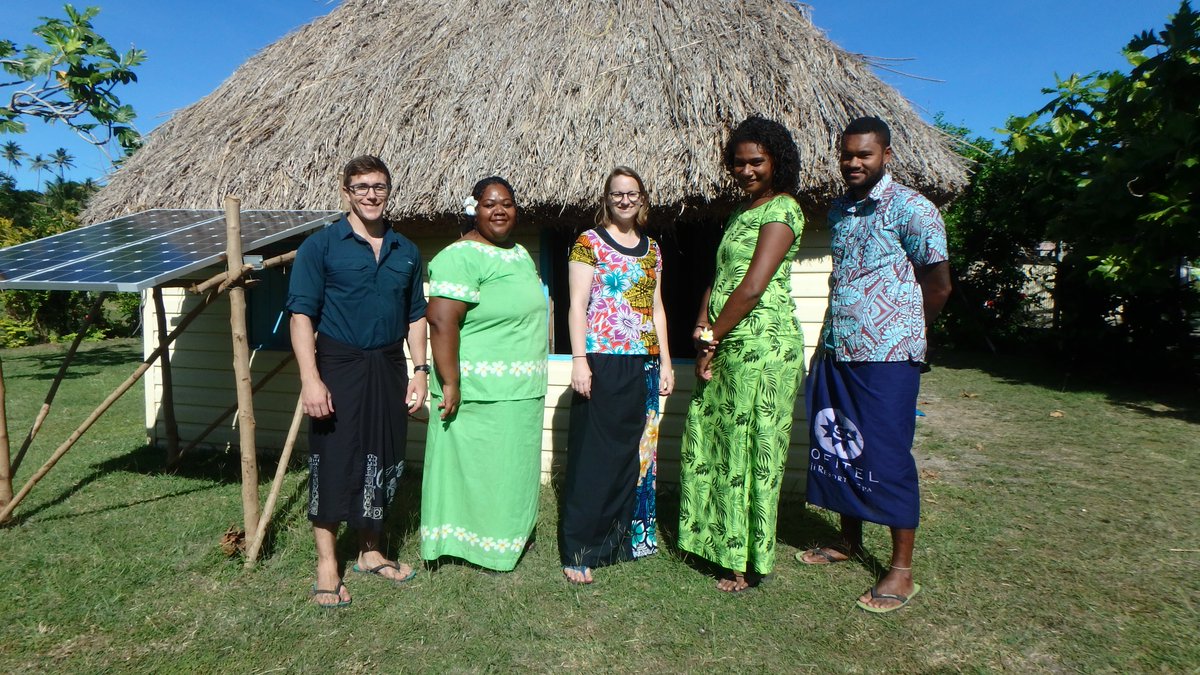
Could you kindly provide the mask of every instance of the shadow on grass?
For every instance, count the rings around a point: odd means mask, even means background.
[[[214,489],[219,486],[209,485],[195,487],[153,497],[115,504],[95,509],[45,517],[39,522],[51,522],[61,520],[67,520],[82,516],[104,513],[156,502]],[[76,490],[72,489],[56,499],[21,515],[18,520],[27,520],[43,510],[59,503],[70,497]],[[95,473],[87,478],[94,479]],[[78,485],[82,487],[84,483],[82,482]]]
[[[776,536],[777,542],[803,550],[839,540],[839,530],[815,511],[807,507],[802,496],[785,495],[780,502]],[[676,483],[658,483],[656,496],[658,545],[661,549],[669,552],[699,573],[716,579],[724,571],[720,566],[679,548],[678,539],[680,488]],[[857,561],[866,569],[879,578],[886,573],[887,567],[873,555],[869,553]],[[790,556],[786,559],[776,556],[775,568],[791,563]]]
[[[225,484],[241,483],[241,458],[237,448],[215,450],[205,449],[195,449],[183,455],[178,465],[168,471],[165,452],[162,448],[145,445],[125,454],[94,465],[98,470],[110,472],[126,472],[149,476],[168,474],[179,477]],[[269,486],[278,465],[279,455],[259,452],[257,459],[260,487]],[[290,460],[288,473],[307,468],[301,455],[293,454]]]
[[[59,495],[28,510],[19,511],[14,522],[23,522],[50,508],[57,506],[108,474],[118,471],[125,471],[143,474],[160,473],[163,463],[162,452],[154,447],[144,445],[126,454],[93,465],[90,473],[64,490]],[[150,498],[115,504],[87,511],[54,516],[44,519],[48,521],[67,519],[82,515],[101,513],[158,501],[214,488],[219,486],[215,484],[210,486],[200,486]],[[148,467],[157,463],[157,470],[147,470],[142,467]]]
[[[1150,417],[1175,419],[1200,425],[1200,400],[1185,373],[1176,381],[1163,381],[1160,377],[1151,381],[1119,378],[1100,363],[1081,363],[1072,359],[1058,359],[1048,356],[995,354],[958,350],[954,351],[937,351],[932,354],[933,366],[957,370],[979,370],[1010,384],[1030,384],[1062,392],[1090,392],[1102,394],[1109,400],[1128,409]]]
[[[307,477],[277,502],[264,536],[259,555],[258,561],[271,558],[274,553],[278,534],[295,527],[303,521],[307,524],[306,509],[297,508],[298,502],[307,498],[308,488],[308,482]],[[296,470],[296,466],[290,466],[288,472]],[[248,540],[254,535],[247,535]]]
[[[143,359],[138,343],[131,342],[127,344],[98,344],[94,346],[83,345],[75,355],[63,379],[72,380],[94,376],[107,368],[128,364],[130,374]],[[15,366],[10,369],[6,367],[5,378],[15,380],[37,380],[50,381],[56,376],[69,345],[48,345],[43,348],[23,351],[20,356],[5,358],[5,364]]]
[[[240,456],[235,451],[223,450],[219,451],[196,451],[189,453],[169,475],[188,479],[206,481],[209,485],[186,489],[149,499],[126,502],[76,514],[55,516],[46,520],[56,520],[86,513],[96,513],[126,508],[142,504],[241,482]],[[167,475],[164,450],[148,445],[143,445],[129,452],[92,465],[90,473],[64,490],[59,495],[28,510],[19,510],[17,519],[26,520],[50,508],[58,505],[106,475],[117,472],[126,472],[150,477]],[[268,490],[280,458],[259,455],[260,491]],[[307,480],[298,489],[287,495],[276,506],[276,514],[290,514],[296,503],[307,492]],[[294,455],[288,472],[305,469]]]
[[[207,485],[189,487],[153,497],[112,504],[90,510],[46,517],[43,521],[67,520],[79,516],[119,510],[241,483],[240,455],[234,450],[217,451],[195,451],[185,456],[170,476],[206,481]],[[163,449],[144,445],[129,452],[93,465],[90,472],[54,497],[27,510],[19,509],[7,525],[12,526],[31,520],[47,510],[59,505],[109,474],[116,472],[127,472],[149,477],[165,476],[166,462]],[[419,521],[421,474],[418,470],[407,469],[384,529],[383,544],[387,555],[393,558],[407,537],[417,531]],[[259,560],[271,557],[278,534],[301,525],[307,527],[308,475],[301,482],[281,493],[265,535]],[[260,499],[265,501],[280,458],[259,455]],[[357,536],[351,529],[341,528],[337,547],[342,558],[356,556],[358,549]],[[307,474],[307,467],[299,455],[293,455],[286,472],[302,471]]]

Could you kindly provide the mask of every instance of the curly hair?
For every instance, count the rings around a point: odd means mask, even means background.
[[[723,163],[727,171],[732,172],[737,146],[746,142],[758,144],[772,158],[773,166],[772,187],[776,192],[794,194],[799,184],[799,152],[790,132],[781,123],[756,115],[752,115],[738,125],[732,132],[723,149]]]

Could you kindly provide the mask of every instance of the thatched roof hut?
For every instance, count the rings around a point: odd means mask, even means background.
[[[163,124],[93,200],[85,216],[91,222],[150,207],[217,207],[226,193],[241,196],[245,208],[336,209],[338,171],[348,157],[365,152],[381,155],[393,169],[398,195],[392,200],[393,218],[425,220],[457,212],[472,182],[483,175],[500,172],[514,182],[524,207],[548,213],[594,205],[598,181],[613,164],[631,164],[646,176],[655,203],[679,211],[727,196],[730,188],[718,152],[730,126],[755,112],[784,121],[794,133],[803,158],[802,199],[819,205],[842,189],[834,154],[837,133],[851,117],[875,113],[893,124],[897,178],[942,202],[964,184],[964,166],[942,135],[918,118],[905,99],[873,75],[863,58],[840,49],[812,24],[805,6],[782,0],[717,1],[585,0],[344,0],[339,7],[262,50],[212,93]]]

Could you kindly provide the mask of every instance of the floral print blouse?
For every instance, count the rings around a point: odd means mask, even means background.
[[[578,237],[569,254],[569,261],[586,264],[594,268],[587,312],[586,352],[591,353],[633,355],[658,355],[659,344],[653,321],[654,292],[662,271],[661,253],[657,242],[644,235],[637,246],[630,248],[619,245],[601,228],[587,230]]]

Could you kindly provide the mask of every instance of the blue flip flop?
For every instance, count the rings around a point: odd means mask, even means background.
[[[891,607],[879,608],[873,607],[866,603],[860,600],[856,601],[856,605],[860,608],[870,613],[881,614],[889,613],[900,609],[908,605],[912,598],[919,594],[921,590],[921,586],[914,582],[913,590],[908,596],[897,594],[881,593],[877,591],[877,586],[874,586],[869,589],[869,593],[872,599],[889,599],[899,601],[900,604]]]
[[[398,585],[409,581],[415,577],[417,573],[416,568],[411,568],[410,573],[402,578],[395,578],[389,577],[381,573],[382,570],[390,568],[399,571],[400,569],[399,565],[391,562],[384,563],[369,569],[363,569],[356,563],[352,566],[352,570],[357,573],[373,575],[390,581]]]

